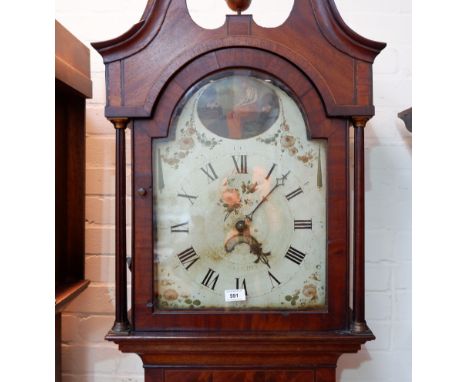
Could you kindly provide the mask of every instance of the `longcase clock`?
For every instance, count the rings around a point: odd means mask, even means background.
[[[244,13],[250,1],[226,1],[238,14],[227,16],[224,26],[213,30],[202,29],[190,17],[185,0],[149,0],[141,21],[121,37],[94,45],[105,61],[107,94],[106,116],[116,127],[116,320],[106,339],[116,342],[122,351],[137,353],[143,361],[146,381],[163,382],[305,381],[334,382],[337,359],[344,353],[357,352],[366,341],[375,339],[364,318],[364,126],[374,113],[372,102],[372,63],[385,44],[367,40],[346,27],[332,0],[296,0],[289,17],[279,28],[262,28]],[[131,310],[127,313],[125,220],[125,128],[132,128],[132,207]],[[349,150],[350,126],[354,127],[353,201],[350,187]]]

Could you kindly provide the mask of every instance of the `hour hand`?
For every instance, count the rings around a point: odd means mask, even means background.
[[[268,256],[270,256],[272,252],[263,252],[262,248],[262,244],[261,244],[255,240],[254,244],[250,246],[250,252],[258,257],[257,258],[253,263],[257,263],[261,262],[267,266],[269,268],[271,268],[269,264]]]

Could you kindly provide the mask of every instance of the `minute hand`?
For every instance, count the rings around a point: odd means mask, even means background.
[[[250,220],[251,221],[253,220],[253,216],[254,214],[258,209],[278,187],[284,185],[284,182],[287,178],[290,172],[290,171],[284,175],[280,178],[276,178],[276,185],[271,189],[267,195],[263,197],[261,201],[259,203],[250,214],[246,215],[246,218]]]

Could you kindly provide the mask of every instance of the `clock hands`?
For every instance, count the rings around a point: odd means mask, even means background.
[[[258,257],[253,263],[263,263],[269,268],[271,268],[269,262],[268,257],[271,256],[271,252],[263,252],[262,245],[255,237],[251,236],[249,225],[253,220],[253,216],[259,208],[277,188],[284,185],[291,171],[288,171],[287,173],[276,179],[276,184],[261,200],[251,212],[245,216],[245,219],[236,222],[235,227],[238,233],[233,236],[226,241],[224,246],[227,253],[231,253],[238,244],[247,244],[250,248],[250,253]],[[225,221],[229,217],[230,213],[229,211],[225,216]]]
[[[262,249],[262,244],[257,241],[254,237],[250,235],[249,227],[244,220],[241,220],[236,223],[236,228],[239,233],[233,236],[225,242],[225,249],[228,254],[233,251],[237,245],[244,243],[249,245],[251,253],[257,256],[257,258],[254,263],[258,263],[261,262],[270,268],[268,258],[271,254],[271,252],[264,253]]]
[[[271,254],[271,252],[265,253],[262,249],[262,244],[253,238],[254,242],[254,243],[250,245],[250,252],[258,257],[257,258],[253,263],[257,263],[261,262],[267,266],[271,269],[270,265],[269,264],[268,258]]]
[[[266,252],[268,253],[263,252],[262,248],[262,244],[257,241],[253,236],[246,236],[242,234],[237,234],[230,238],[225,244],[225,249],[227,253],[232,252],[238,244],[246,243],[250,248],[250,253],[258,257],[253,263],[257,263],[261,262],[270,268],[268,258],[271,254],[271,252]]]
[[[285,174],[281,176],[283,177],[277,178],[276,179],[276,184],[269,192],[266,196],[264,196],[257,206],[254,209],[251,213],[246,215],[246,219],[250,220],[251,221],[253,220],[253,216],[254,214],[258,209],[268,198],[279,186],[283,186],[286,180],[290,173],[290,171],[289,171]]]

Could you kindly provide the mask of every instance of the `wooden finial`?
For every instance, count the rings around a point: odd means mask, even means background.
[[[252,1],[253,0],[225,0],[230,9],[237,12],[239,14],[244,11],[248,9]]]

